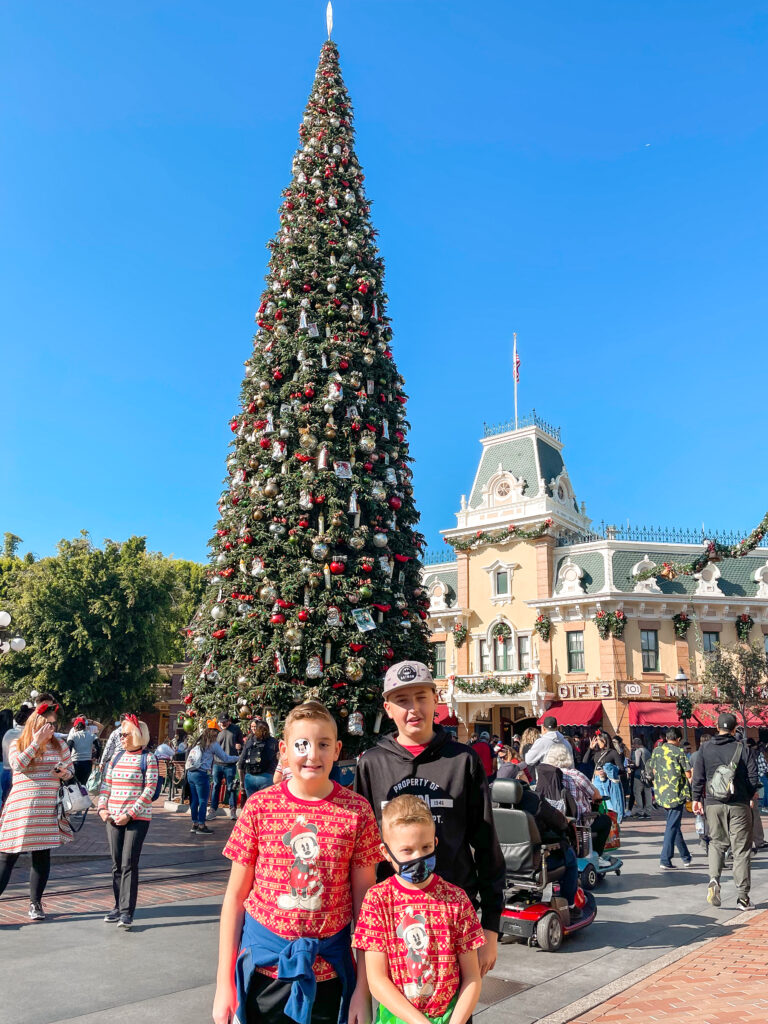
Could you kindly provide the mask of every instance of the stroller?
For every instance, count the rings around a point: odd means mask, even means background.
[[[579,890],[576,902],[581,904],[582,915],[577,921],[572,921],[567,901],[559,895],[558,881],[566,871],[564,865],[549,872],[546,861],[547,854],[560,848],[559,844],[543,844],[535,819],[524,811],[514,808],[523,795],[520,781],[503,779],[495,781],[491,788],[492,801],[501,805],[493,808],[493,820],[505,860],[506,876],[504,903],[500,926],[502,936],[510,936],[547,951],[555,951],[560,948],[565,937],[590,925],[596,917],[596,905],[592,893]]]

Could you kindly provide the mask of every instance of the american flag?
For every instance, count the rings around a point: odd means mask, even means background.
[[[513,360],[514,366],[514,377],[515,383],[519,383],[520,375],[519,377],[520,359],[517,352],[517,348],[516,333],[514,336]]]

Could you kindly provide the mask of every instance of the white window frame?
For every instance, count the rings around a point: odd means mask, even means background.
[[[492,605],[504,605],[512,602],[513,596],[513,585],[514,571],[516,567],[516,563],[507,563],[497,559],[490,565],[483,568],[489,576],[490,588],[490,600]],[[507,577],[507,593],[500,594],[497,589],[497,573],[506,571]]]
[[[531,633],[517,633],[515,648],[516,662],[518,671],[531,671],[532,659],[532,637]],[[521,640],[527,641],[528,646],[527,653],[528,665],[523,665],[522,662],[520,647]]]

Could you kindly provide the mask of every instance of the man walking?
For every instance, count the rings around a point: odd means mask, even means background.
[[[672,864],[672,857],[676,846],[681,857],[683,868],[691,868],[692,857],[683,837],[681,828],[682,816],[688,795],[691,773],[688,761],[680,746],[682,734],[678,728],[672,727],[666,730],[666,743],[655,748],[648,764],[648,769],[653,778],[653,786],[657,805],[665,810],[667,819],[660,860],[660,871],[674,870],[676,866]]]
[[[636,737],[632,741],[633,745],[631,765],[632,769],[632,781],[634,800],[634,805],[628,817],[640,817],[646,819],[650,818],[653,795],[651,787],[646,783],[644,777],[651,758],[651,753],[644,744],[642,738]]]
[[[572,749],[565,736],[559,732],[557,720],[554,716],[549,715],[543,719],[542,724],[543,729],[542,734],[532,745],[525,755],[525,763],[530,766],[534,766],[544,759],[552,744],[558,742],[564,744],[572,756]]]
[[[751,877],[751,855],[753,827],[751,804],[758,789],[757,761],[745,745],[735,736],[736,716],[730,713],[721,713],[718,718],[718,733],[701,750],[694,767],[693,790],[693,811],[698,814],[704,813],[703,802],[706,796],[706,820],[710,839],[708,847],[709,879],[707,897],[708,903],[717,907],[721,906],[720,879],[729,845],[733,854],[733,874],[738,894],[737,907],[741,910],[755,909],[750,897]]]
[[[237,767],[236,763],[226,764],[216,761],[213,767],[212,794],[209,818],[215,817],[218,811],[219,797],[222,781],[226,779],[226,792],[228,800],[228,816],[232,819],[236,818],[236,797],[234,785]],[[221,727],[218,737],[218,742],[224,751],[229,755],[240,754],[243,744],[243,737],[239,726],[233,723],[230,715],[223,713],[219,723]]]

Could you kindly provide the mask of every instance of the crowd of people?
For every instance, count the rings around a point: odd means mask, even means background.
[[[378,1024],[467,1024],[478,1000],[482,976],[495,965],[507,873],[495,829],[490,784],[496,779],[519,779],[519,806],[537,821],[551,868],[563,868],[558,888],[574,916],[579,914],[577,861],[569,838],[572,822],[586,824],[602,864],[609,835],[624,816],[648,817],[654,805],[666,814],[659,869],[672,871],[675,849],[684,869],[692,860],[680,827],[686,803],[701,822],[709,860],[708,902],[720,906],[720,881],[727,854],[732,855],[738,907],[749,910],[751,864],[762,806],[768,806],[768,776],[765,751],[737,736],[734,715],[720,715],[717,733],[689,757],[677,729],[669,729],[651,749],[637,738],[631,748],[599,729],[591,736],[566,736],[552,715],[507,744],[483,731],[467,746],[434,722],[438,695],[429,669],[418,662],[393,664],[384,680],[384,709],[395,728],[359,757],[353,789],[335,780],[341,747],[333,716],[317,701],[300,704],[287,716],[279,742],[260,718],[250,722],[245,736],[231,718],[209,719],[195,739],[170,738],[151,751],[147,724],[125,713],[102,747],[86,718],[77,718],[68,734],[56,732],[61,710],[52,695],[39,695],[34,706],[18,711],[4,738],[4,805],[0,823],[0,894],[5,889],[21,852],[31,852],[30,919],[43,920],[42,898],[50,870],[51,849],[72,840],[71,824],[60,805],[60,789],[74,783],[92,788],[112,860],[114,906],[104,920],[130,929],[137,902],[140,856],[160,788],[159,760],[184,759],[193,833],[206,835],[222,800],[234,824],[223,852],[233,862],[222,908],[214,1020],[284,1024],[285,1014],[300,1024],[362,1023],[376,998]]]

